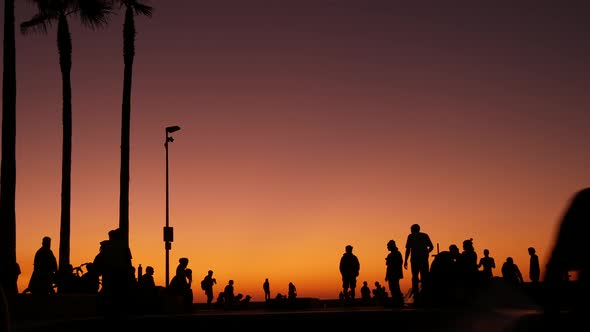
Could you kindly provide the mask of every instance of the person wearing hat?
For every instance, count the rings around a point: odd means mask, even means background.
[[[342,284],[343,292],[344,296],[347,301],[355,299],[355,291],[360,269],[360,264],[357,256],[353,254],[353,248],[350,244],[345,247],[345,252],[342,256],[340,260],[339,269],[341,274],[342,280]]]

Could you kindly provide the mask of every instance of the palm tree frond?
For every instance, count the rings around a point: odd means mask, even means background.
[[[67,8],[71,6],[72,0],[28,0],[35,4],[37,8],[38,13],[44,13],[50,16],[58,16],[60,12]]]
[[[21,33],[26,34],[30,32],[30,31],[40,33],[47,33],[48,27],[52,24],[53,17],[48,15],[44,13],[40,13],[35,15],[29,20],[21,23],[20,26]]]
[[[109,16],[113,14],[113,11],[111,1],[97,0],[85,0],[77,2],[77,8],[79,15],[82,24],[93,29],[99,28],[107,25]]]
[[[137,15],[141,15],[152,18],[153,9],[154,8],[148,5],[142,4],[135,2],[133,5],[133,9],[135,14]]]

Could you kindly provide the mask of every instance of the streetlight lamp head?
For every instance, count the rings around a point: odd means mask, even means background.
[[[177,131],[181,129],[179,126],[168,126],[170,127],[166,127],[166,132],[168,133],[172,133]]]

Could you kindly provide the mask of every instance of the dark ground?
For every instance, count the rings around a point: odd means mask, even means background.
[[[65,320],[19,322],[13,325],[12,332],[53,331],[106,331],[110,330],[153,331],[183,331],[204,329],[225,331],[238,329],[262,331],[292,330],[301,331],[322,329],[332,331],[356,331],[368,329],[382,329],[404,331],[471,331],[486,332],[565,331],[569,329],[562,325],[556,329],[550,328],[542,321],[543,315],[536,311],[512,309],[504,310],[484,311],[431,309],[340,308],[321,310],[305,310],[270,312],[260,310],[233,312],[214,312],[187,314],[154,315],[131,317],[124,319],[108,319],[93,317]]]
[[[21,296],[13,311],[10,332],[59,331],[101,331],[128,329],[132,331],[184,331],[202,328],[219,330],[240,329],[263,331],[320,329],[339,331],[355,331],[367,329],[383,329],[413,332],[428,331],[474,331],[483,332],[566,331],[570,329],[563,324],[571,324],[566,313],[561,314],[559,322],[551,324],[544,320],[544,316],[535,296],[529,292],[518,292],[496,285],[469,302],[458,305],[441,304],[436,306],[418,307],[408,304],[401,308],[378,304],[368,306],[358,305],[345,305],[337,300],[323,300],[307,298],[298,299],[297,306],[278,306],[271,303],[253,302],[246,308],[228,310],[224,309],[207,308],[205,304],[194,304],[190,312],[185,312],[173,303],[168,303],[169,310],[155,314],[138,314],[115,318],[106,318],[96,313],[95,298],[91,296],[74,296],[58,298],[40,299]]]

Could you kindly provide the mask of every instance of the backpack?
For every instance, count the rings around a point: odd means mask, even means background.
[[[207,280],[205,279],[204,278],[201,282],[201,288],[202,290],[206,290],[207,286]]]

